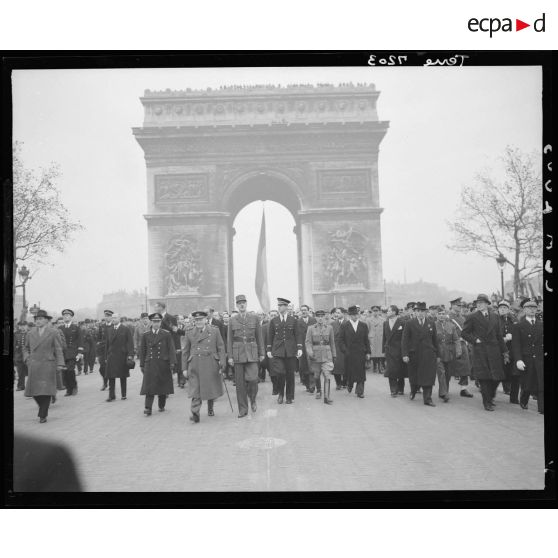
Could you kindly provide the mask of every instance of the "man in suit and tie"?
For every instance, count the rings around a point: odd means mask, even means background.
[[[133,337],[130,329],[120,322],[120,314],[114,313],[112,316],[112,325],[108,329],[106,348],[106,375],[109,385],[109,396],[106,402],[111,402],[115,400],[115,384],[116,378],[120,378],[121,396],[122,401],[127,399],[127,379],[130,375],[130,368],[134,361],[134,352]]]
[[[282,405],[285,395],[287,404],[292,404],[294,400],[294,376],[297,358],[301,357],[303,353],[302,348],[304,340],[301,335],[300,329],[295,318],[288,314],[289,299],[277,298],[279,315],[270,321],[268,332],[267,355],[272,361],[271,367],[275,367],[275,372],[277,379],[278,403]]]
[[[177,320],[174,316],[167,313],[166,310],[166,303],[158,301],[154,305],[155,312],[161,314],[162,316],[161,328],[171,333],[176,353],[176,359],[178,363],[180,361],[182,351],[181,346],[181,336],[184,336],[184,330],[179,329]],[[180,366],[177,369],[177,386],[183,389],[186,381]]]
[[[65,397],[78,394],[78,389],[75,370],[76,366],[76,362],[82,360],[84,353],[84,337],[82,329],[76,324],[72,322],[74,315],[73,309],[62,309],[63,324],[59,327],[65,339],[64,355],[65,363],[65,369],[63,374],[66,391]]]
[[[360,317],[358,306],[349,306],[348,311],[349,319],[343,324],[340,334],[340,349],[345,361],[345,374],[348,392],[351,393],[354,384],[356,383],[355,392],[358,398],[364,398],[364,384],[366,380],[366,361],[371,360],[371,349],[368,334],[368,328],[365,322],[359,319]]]
[[[399,315],[399,311],[398,307],[394,305],[389,305],[387,312],[387,318],[383,324],[382,346],[386,362],[386,367],[384,375],[388,378],[391,395],[393,397],[400,395],[404,395],[405,377],[407,377],[407,367],[403,360],[402,355],[401,343],[405,321]]]
[[[403,329],[402,344],[402,351],[403,361],[408,364],[408,372],[411,388],[410,399],[414,400],[420,386],[422,389],[424,405],[435,407],[432,398],[432,389],[435,383],[439,352],[438,348],[435,324],[433,320],[426,316],[427,307],[425,302],[417,302],[414,308],[414,317],[407,320]]]
[[[512,353],[516,368],[520,371],[521,375],[520,379],[521,385],[520,404],[523,409],[527,409],[531,394],[536,394],[539,414],[544,414],[544,361],[543,338],[543,320],[537,317],[538,308],[536,299],[525,299],[521,304],[525,314],[512,328]]]
[[[306,389],[306,392],[310,393],[314,393],[316,385],[314,375],[309,365],[305,343],[303,346],[303,353],[299,360],[299,372],[302,382]],[[300,308],[301,315],[297,323],[299,327],[302,339],[306,339],[306,334],[309,326],[316,324],[316,319],[310,315],[310,307],[304,303]]]
[[[331,319],[330,323],[333,329],[334,334],[337,357],[334,364],[334,369],[333,373],[336,384],[336,390],[340,390],[346,388],[345,367],[345,359],[340,347],[341,328],[346,321],[346,310],[341,307],[331,309]]]
[[[471,312],[467,317],[464,324],[461,337],[472,345],[472,371],[473,375],[480,385],[484,409],[488,411],[494,411],[496,390],[499,383],[505,379],[503,364],[509,362],[509,355],[502,333],[498,314],[494,312],[489,312],[488,306],[492,303],[486,294],[479,294],[476,300],[476,310]]]
[[[248,415],[248,398],[250,401],[252,412],[257,411],[256,399],[258,388],[258,363],[264,360],[265,351],[260,321],[255,314],[247,312],[247,301],[245,295],[237,295],[236,303],[239,313],[229,319],[227,337],[227,346],[228,362],[230,366],[234,366],[237,401],[239,410],[239,419]]]

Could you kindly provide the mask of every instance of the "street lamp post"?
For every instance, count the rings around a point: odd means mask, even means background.
[[[26,289],[26,282],[28,281],[30,273],[29,269],[24,265],[17,271],[21,281],[21,285],[16,285],[16,287],[22,287],[23,295],[21,318],[22,321],[27,318],[27,312]]]
[[[507,262],[507,260],[505,256],[504,257],[502,253],[500,253],[498,257],[496,259],[497,264],[500,270],[501,282],[501,295],[503,300],[505,298],[504,289],[504,279],[503,274],[504,268]]]

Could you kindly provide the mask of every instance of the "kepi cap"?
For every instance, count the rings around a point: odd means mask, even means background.
[[[240,302],[247,302],[246,296],[241,294],[236,296],[235,300],[237,304]]]

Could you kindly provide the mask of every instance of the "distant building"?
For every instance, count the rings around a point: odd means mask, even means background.
[[[134,291],[130,293],[124,290],[104,294],[102,300],[97,306],[96,319],[102,319],[104,309],[109,309],[116,313],[131,318],[139,318],[141,312],[149,311],[145,307],[145,293],[138,291]]]

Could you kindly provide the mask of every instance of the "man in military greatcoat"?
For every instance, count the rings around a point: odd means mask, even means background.
[[[121,397],[122,401],[127,399],[127,379],[130,375],[129,371],[134,363],[134,354],[133,337],[130,329],[121,322],[119,314],[115,313],[112,316],[112,324],[107,329],[106,356],[106,377],[108,378],[109,390],[109,394],[107,402],[111,402],[115,400],[115,385],[117,377],[120,381]]]
[[[301,331],[295,318],[287,313],[290,301],[284,298],[277,298],[278,316],[271,320],[268,329],[267,355],[272,361],[271,366],[275,368],[275,374],[277,375],[278,403],[282,404],[286,396],[286,404],[292,404],[294,400],[294,377],[297,359],[303,355],[302,347],[304,340],[301,336]]]
[[[25,379],[27,375],[27,367],[23,358],[23,351],[27,334],[29,330],[28,324],[25,320],[18,323],[18,330],[14,334],[14,363],[17,373],[17,386],[16,391],[21,391],[25,389]]]
[[[407,377],[407,367],[402,358],[401,343],[405,321],[399,315],[399,308],[395,305],[390,305],[387,310],[387,318],[383,324],[383,332],[382,341],[383,351],[385,355],[386,365],[384,376],[388,378],[391,395],[393,397],[400,395],[404,395],[405,377]]]
[[[371,359],[371,349],[368,334],[368,327],[360,318],[359,310],[357,306],[350,306],[348,309],[349,320],[344,323],[340,331],[340,351],[344,355],[345,365],[345,375],[348,393],[350,394],[356,382],[355,392],[358,398],[364,398],[364,384],[366,380],[366,371],[365,369],[366,361]]]
[[[312,372],[307,359],[305,344],[303,347],[303,353],[299,360],[299,371],[301,382],[305,387],[307,392],[314,393],[315,389],[315,384]],[[300,306],[300,316],[297,322],[300,332],[301,337],[305,340],[308,327],[316,323],[316,319],[310,315],[310,310],[308,305],[304,304]]]
[[[505,379],[503,364],[509,362],[509,354],[501,330],[499,316],[494,312],[489,312],[488,308],[491,302],[487,294],[479,294],[476,300],[476,310],[468,315],[463,326],[462,337],[472,345],[472,373],[480,385],[484,409],[493,412],[495,404],[494,400],[498,383]]]
[[[112,325],[112,317],[114,313],[112,310],[107,309],[103,311],[104,320],[100,322],[97,332],[96,341],[96,348],[97,358],[99,362],[99,371],[103,381],[101,391],[107,390],[108,384],[108,379],[106,376],[106,343],[108,335],[108,330]]]
[[[402,353],[403,359],[408,365],[409,380],[411,387],[410,400],[414,399],[419,387],[422,387],[423,401],[425,405],[434,407],[435,405],[432,400],[432,389],[436,379],[436,374],[438,354],[438,348],[435,323],[426,315],[427,309],[425,302],[417,302],[414,308],[415,317],[408,320],[403,330],[402,343]]]
[[[509,361],[503,365],[505,377],[505,379],[502,383],[504,393],[510,397],[510,403],[515,404],[519,404],[519,396],[520,372],[511,358]],[[510,303],[504,299],[499,302],[497,307],[500,320],[500,325],[508,353],[512,355],[512,333],[513,327],[516,321],[513,315],[510,311]]]
[[[247,300],[245,295],[236,295],[236,304],[239,313],[229,319],[227,338],[228,365],[234,366],[237,400],[239,411],[239,418],[245,417],[248,413],[248,398],[253,412],[257,410],[256,398],[258,390],[258,363],[264,359],[265,353],[262,331],[260,321],[256,315],[247,313]]]
[[[331,393],[331,375],[333,371],[336,357],[335,339],[332,326],[324,323],[325,311],[319,310],[315,312],[316,323],[308,326],[305,339],[306,354],[309,360],[310,370],[315,385],[317,389],[316,399],[320,399],[322,395],[321,384],[321,378],[323,375],[323,392],[325,404],[332,404]]]
[[[74,312],[70,309],[62,309],[63,324],[59,328],[63,335],[65,340],[64,354],[65,364],[65,369],[63,373],[66,390],[65,396],[77,395],[78,391],[75,369],[76,369],[76,362],[83,358],[84,350],[84,346],[83,331],[77,324],[73,323]]]
[[[184,370],[184,374],[188,379],[188,394],[191,399],[191,413],[190,420],[194,423],[200,423],[200,411],[203,399],[208,401],[208,416],[214,416],[214,400],[223,395],[223,381],[221,373],[225,365],[226,351],[219,329],[207,325],[207,313],[203,311],[196,311],[191,314],[195,322],[195,327],[185,335],[184,347],[182,353],[182,362]]]
[[[544,414],[544,361],[543,338],[543,321],[537,317],[538,309],[536,299],[528,299],[521,302],[525,315],[512,328],[512,353],[516,368],[520,371],[521,375],[520,379],[521,385],[520,404],[523,409],[527,409],[530,396],[535,394],[537,398],[538,413]]]
[[[142,335],[139,349],[140,369],[143,374],[143,380],[140,395],[145,395],[145,407],[144,414],[151,417],[154,397],[158,395],[158,407],[160,412],[164,412],[167,396],[174,393],[172,371],[176,364],[176,353],[171,334],[161,328],[162,314],[154,313],[148,316],[151,323],[150,329]]]

